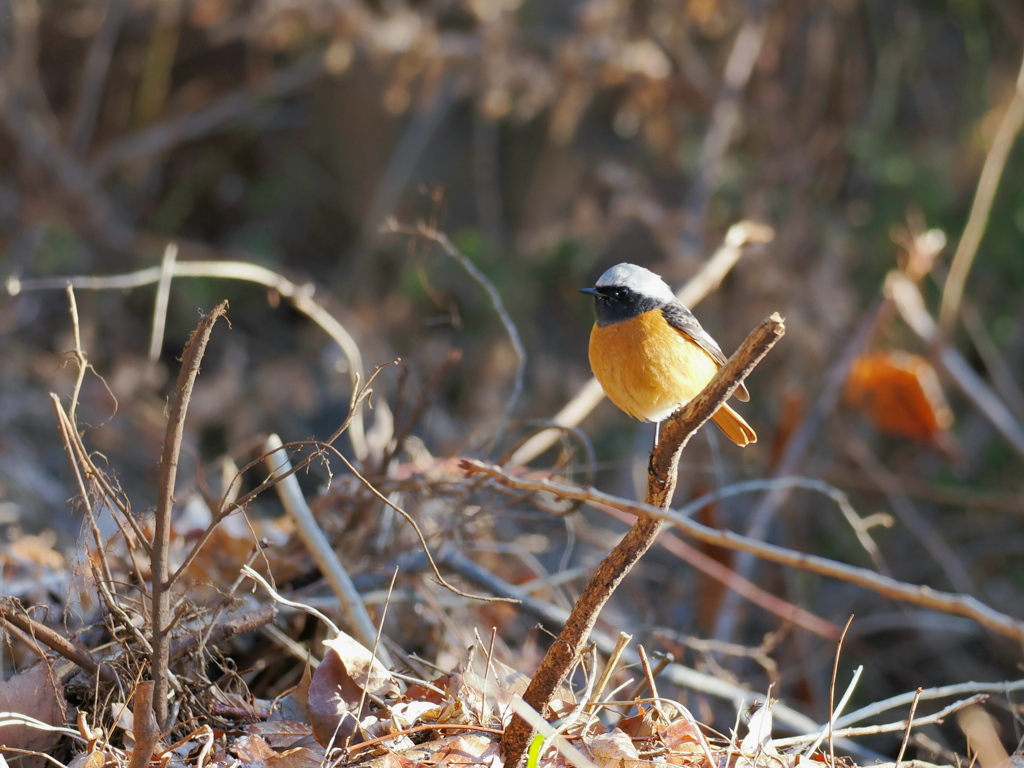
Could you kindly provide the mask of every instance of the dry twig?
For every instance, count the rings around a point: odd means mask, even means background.
[[[563,498],[578,500],[592,505],[612,507],[639,516],[655,517],[669,523],[686,535],[707,543],[747,553],[761,559],[823,575],[860,586],[886,597],[950,614],[967,617],[996,633],[1015,640],[1024,640],[1024,621],[995,610],[971,596],[941,592],[925,585],[908,584],[874,572],[814,555],[801,553],[734,533],[709,527],[653,506],[629,501],[597,491],[543,480],[529,480],[516,477],[495,466],[467,459],[463,463],[468,471],[488,475],[505,485],[522,490],[550,493]]]
[[[216,321],[226,314],[228,304],[224,301],[203,317],[185,348],[177,382],[170,404],[167,428],[160,460],[160,470],[153,540],[151,610],[152,653],[150,659],[150,671],[153,683],[153,709],[159,729],[169,727],[167,696],[170,652],[169,632],[171,628],[169,590],[173,583],[169,576],[169,552],[171,536],[171,518],[178,462],[184,430],[184,424],[194,385],[206,347]]]
[[[6,290],[12,296],[24,291],[62,289],[69,285],[77,289],[96,290],[125,290],[161,282],[168,271],[174,278],[189,277],[214,277],[251,282],[267,287],[290,301],[295,309],[306,316],[324,331],[338,346],[347,359],[353,391],[358,390],[362,372],[362,357],[356,342],[340,322],[315,299],[315,287],[311,283],[297,284],[278,273],[261,266],[243,261],[176,261],[168,267],[166,261],[159,266],[119,275],[99,277],[85,276],[21,279],[13,276],[7,279]],[[351,417],[349,434],[356,457],[364,461],[368,452],[363,425],[362,410],[357,410]],[[200,247],[196,249],[208,253],[211,249]]]
[[[968,221],[955,254],[945,283],[940,310],[939,326],[944,337],[948,339],[959,312],[965,284],[985,231],[1002,174],[1016,139],[1024,124],[1024,62],[1022,62],[1013,96],[1000,124],[982,169]]]
[[[293,468],[279,436],[272,433],[265,442],[266,460],[273,478],[280,480],[276,487],[285,508],[295,523],[303,541],[330,585],[344,613],[347,617],[355,638],[367,648],[374,646],[378,631],[365,608],[360,595],[307,505],[293,473],[287,473]],[[393,666],[393,661],[385,648],[381,648],[377,657],[387,667]]]

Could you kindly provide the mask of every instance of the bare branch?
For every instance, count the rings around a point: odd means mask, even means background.
[[[551,645],[523,695],[523,701],[537,712],[543,713],[557,688],[562,684],[577,661],[601,610],[624,578],[653,543],[659,532],[676,485],[679,457],[688,440],[726,401],[784,333],[785,329],[781,318],[775,313],[753,330],[737,351],[696,397],[669,418],[662,427],[662,435],[651,456],[645,505],[638,505],[634,508],[642,511],[632,528],[604,559],[576,602],[562,631]],[[517,711],[502,737],[502,750],[506,768],[519,768],[535,728]],[[471,472],[477,469],[488,471],[482,463],[466,461],[463,466]],[[505,477],[500,469],[491,468],[498,477]]]

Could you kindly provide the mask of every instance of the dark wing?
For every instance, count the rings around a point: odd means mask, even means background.
[[[664,316],[671,326],[689,338],[708,354],[720,367],[726,363],[726,358],[713,338],[704,330],[690,310],[678,301],[664,305],[661,309]],[[749,393],[742,383],[736,390],[734,394],[737,399],[744,402],[749,400]]]

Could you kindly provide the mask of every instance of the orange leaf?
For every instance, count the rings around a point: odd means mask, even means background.
[[[877,351],[862,355],[853,362],[847,382],[845,396],[847,403],[863,412],[879,431],[926,443],[940,445],[947,441],[945,433],[952,425],[953,415],[934,369],[926,359],[918,355],[897,351]]]

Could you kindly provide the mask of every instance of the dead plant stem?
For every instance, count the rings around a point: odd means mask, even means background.
[[[959,312],[965,285],[986,228],[999,184],[1017,136],[1024,125],[1024,62],[1022,62],[1013,96],[1000,123],[982,169],[968,221],[960,240],[945,283],[940,310],[939,324],[943,337],[948,339]]]
[[[152,604],[151,613],[152,651],[150,663],[153,684],[153,711],[159,728],[168,728],[168,670],[170,654],[169,553],[171,533],[171,517],[177,471],[186,415],[195,382],[206,347],[216,321],[227,313],[227,301],[221,303],[202,319],[185,347],[180,371],[170,405],[168,422],[161,454],[157,503],[155,515],[152,566]]]

